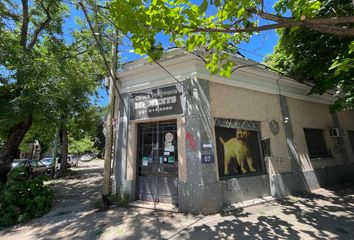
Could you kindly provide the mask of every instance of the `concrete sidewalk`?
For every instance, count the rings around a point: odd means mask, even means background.
[[[77,178],[56,181],[55,189],[57,200],[51,212],[40,218],[34,219],[28,223],[0,230],[0,239],[12,240],[42,239],[154,239],[287,239],[354,239],[354,187],[348,187],[337,190],[329,190],[321,189],[306,197],[290,197],[284,200],[250,207],[231,212],[225,215],[218,214],[207,216],[197,216],[188,214],[152,211],[147,209],[131,208],[127,209],[117,208],[104,212],[100,212],[94,209],[93,203],[98,199],[102,180],[102,162],[95,161],[83,165],[74,171],[81,171]]]

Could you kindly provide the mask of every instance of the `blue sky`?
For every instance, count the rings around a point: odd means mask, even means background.
[[[258,35],[253,35],[249,42],[243,42],[238,46],[241,53],[248,58],[260,62],[262,62],[265,55],[272,53],[274,47],[277,42],[278,37],[274,30],[260,32]],[[68,41],[70,41],[69,37],[72,30],[76,28],[75,22],[74,20],[77,16],[84,19],[84,16],[81,9],[76,9],[70,6],[70,16],[66,20],[64,26],[64,33]],[[130,52],[131,48],[123,45],[119,46],[120,56],[120,62],[123,63],[137,59],[142,56]],[[99,99],[97,99],[98,104],[102,106],[108,104],[108,98],[106,90],[102,87],[99,91]],[[272,12],[272,7],[276,0],[265,0],[265,10]],[[167,48],[169,45],[168,41],[163,36],[159,36],[157,40],[161,41]],[[127,38],[123,38],[123,42],[129,45],[129,41]],[[260,24],[266,24],[266,21],[260,21]],[[194,2],[200,2],[199,0]]]

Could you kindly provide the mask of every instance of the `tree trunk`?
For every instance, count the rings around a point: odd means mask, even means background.
[[[57,153],[57,149],[59,133],[59,128],[56,128],[56,132],[54,136],[54,139],[52,147],[52,156],[51,173],[51,177],[54,178],[56,171],[56,163]]]
[[[67,170],[67,166],[68,148],[68,137],[67,130],[66,126],[62,126],[60,130],[61,146],[62,159],[61,161],[60,168],[62,175],[63,173],[64,175]]]
[[[31,126],[32,124],[32,117],[30,114],[28,117],[21,122],[16,124],[16,125],[11,128],[7,137],[3,150],[0,154],[0,182],[6,183],[7,179],[7,175],[11,169],[11,165],[14,159],[15,158],[19,156],[19,147],[21,143],[23,138]]]

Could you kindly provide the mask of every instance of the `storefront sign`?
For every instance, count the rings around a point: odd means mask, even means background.
[[[163,87],[160,88],[143,90],[139,92],[131,93],[130,104],[130,120],[140,119],[144,119],[163,116],[179,114],[183,114],[183,103],[184,98],[181,87],[176,85],[171,86]]]

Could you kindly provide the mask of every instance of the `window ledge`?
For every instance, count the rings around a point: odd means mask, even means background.
[[[229,180],[242,178],[249,177],[254,177],[256,176],[269,175],[265,172],[259,172],[257,173],[247,173],[234,175],[232,176],[222,177],[220,178],[219,176],[219,181]]]

